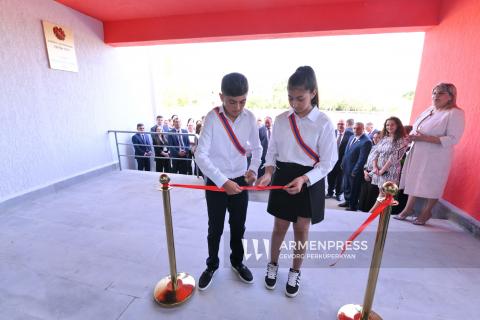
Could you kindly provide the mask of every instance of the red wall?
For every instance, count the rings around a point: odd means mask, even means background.
[[[431,104],[431,91],[434,85],[440,82],[452,82],[457,86],[458,92],[457,104],[466,112],[466,125],[464,134],[462,139],[455,149],[455,155],[448,182],[443,198],[466,212],[478,220],[480,220],[480,121],[480,0],[444,0],[442,4],[440,24],[426,32],[424,48],[411,121],[422,111]]]

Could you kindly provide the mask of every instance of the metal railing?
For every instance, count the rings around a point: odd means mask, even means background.
[[[193,133],[162,132],[162,133],[142,131],[111,130],[106,131],[114,134],[115,144],[119,166],[119,169],[122,170],[121,157],[132,158],[148,158],[170,160],[175,160],[195,162],[194,150],[198,144],[198,135]],[[156,147],[160,147],[170,149],[187,149],[191,151],[191,158],[165,157],[158,157],[154,155],[152,156],[145,156],[126,154],[121,154],[120,152],[119,145],[130,146],[133,148],[136,146],[146,146],[151,148],[153,153]],[[165,136],[169,135],[180,136],[185,136],[185,135],[194,137],[194,143],[187,146],[180,146],[164,144],[165,145],[156,145],[153,138],[156,134],[160,134]],[[149,135],[151,140],[152,140],[152,144],[139,144],[119,142],[118,139],[118,133],[131,134],[140,134]],[[196,164],[194,167],[196,177],[199,177],[200,173]],[[131,140],[131,137],[128,138]]]

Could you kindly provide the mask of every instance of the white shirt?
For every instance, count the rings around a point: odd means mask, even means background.
[[[247,157],[242,155],[234,145],[215,111],[211,110],[206,116],[195,153],[196,162],[203,173],[220,188],[228,179],[236,178],[245,174],[247,170]],[[250,166],[248,169],[256,173],[261,163],[261,157],[262,149],[259,138],[256,118],[253,113],[248,110],[244,109],[233,123],[228,117],[226,117],[242,147],[246,150],[250,150],[252,155]],[[219,112],[224,113],[224,109],[221,105]]]
[[[305,174],[309,179],[309,185],[314,184],[326,176],[333,168],[338,159],[338,153],[334,127],[327,115],[319,111],[315,106],[308,115],[302,118],[299,117],[295,114],[296,121],[301,137],[306,144],[319,155],[320,161],[315,165],[313,169]],[[275,166],[276,161],[295,163],[306,166],[313,166],[315,161],[308,156],[297,142],[291,129],[288,117],[293,113],[293,108],[276,117],[271,138],[266,156],[265,166]]]

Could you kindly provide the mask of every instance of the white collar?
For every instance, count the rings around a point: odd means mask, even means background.
[[[312,121],[313,122],[315,122],[318,118],[320,116],[320,112],[318,108],[314,106],[310,112],[303,118],[306,118]],[[292,108],[291,107],[288,113],[288,117],[289,116],[293,113],[294,113],[294,109]],[[296,113],[295,115],[298,117],[298,116]]]
[[[226,117],[230,120],[231,120],[227,115],[224,108],[223,104],[219,106],[219,112],[225,114]],[[246,114],[245,109],[245,107],[242,111],[235,120],[236,120],[241,117],[242,117]]]

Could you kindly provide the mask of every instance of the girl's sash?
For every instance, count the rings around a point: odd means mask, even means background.
[[[307,155],[309,157],[316,162],[315,163],[315,164],[319,162],[320,159],[317,153],[310,148],[303,140],[300,134],[299,130],[297,126],[295,116],[293,112],[289,117],[289,121],[291,129],[295,138],[295,139],[299,145]]]

